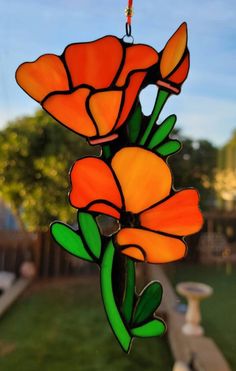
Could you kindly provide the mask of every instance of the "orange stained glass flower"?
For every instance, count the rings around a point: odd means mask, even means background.
[[[180,92],[180,88],[183,83],[186,79],[188,75],[190,64],[190,57],[189,52],[187,48],[187,24],[184,22],[171,37],[165,46],[162,52],[160,60],[160,69],[161,79],[157,81],[157,85],[162,86],[173,92],[177,94]]]
[[[158,62],[158,54],[152,47],[140,44],[132,45],[126,43],[114,36],[106,36],[93,42],[77,43],[67,46],[62,55],[47,54],[40,57],[35,62],[27,62],[20,65],[16,72],[16,79],[19,85],[34,99],[40,103],[45,110],[59,122],[75,132],[85,137],[90,138],[90,142],[94,144],[114,138],[117,129],[124,124],[133,106],[147,73],[148,69]]]
[[[118,219],[121,227],[118,233],[114,236],[116,244],[120,249],[122,253],[134,259],[151,263],[166,263],[185,257],[186,247],[183,237],[201,230],[203,219],[198,206],[199,199],[197,191],[193,189],[182,190],[177,192],[172,190],[172,178],[170,170],[165,161],[151,151],[138,147],[125,147],[117,152],[113,158],[110,166],[99,158],[89,157],[78,160],[74,165],[71,172],[71,180],[72,188],[70,194],[70,202],[75,208],[108,215]]]

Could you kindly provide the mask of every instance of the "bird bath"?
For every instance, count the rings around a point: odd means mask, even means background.
[[[188,306],[186,314],[186,322],[182,328],[182,332],[186,335],[200,336],[204,334],[204,330],[200,324],[201,320],[200,305],[200,301],[208,297],[213,293],[213,289],[209,286],[205,284],[196,282],[180,282],[176,287],[178,293],[186,298],[188,302]]]

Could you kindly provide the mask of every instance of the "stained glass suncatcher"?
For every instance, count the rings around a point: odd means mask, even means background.
[[[185,257],[187,249],[184,237],[200,230],[203,220],[198,206],[199,200],[198,192],[193,189],[176,190],[173,185],[171,170],[167,162],[168,157],[178,152],[181,148],[181,143],[170,136],[177,119],[175,115],[171,115],[157,123],[162,110],[170,96],[180,93],[182,85],[188,76],[190,58],[187,43],[187,26],[184,22],[168,41],[163,50],[159,52],[149,45],[129,43],[114,36],[106,36],[91,42],[72,44],[66,47],[62,55],[46,54],[40,57],[36,61],[23,63],[16,72],[16,80],[21,87],[61,124],[74,132],[86,138],[91,145],[101,144],[101,157],[88,156],[76,161],[72,167],[70,178],[71,189],[69,195],[70,205],[78,210],[77,230],[58,220],[51,224],[51,233],[56,242],[64,249],[74,256],[99,266],[101,289],[105,310],[112,329],[123,350],[129,352],[133,337],[148,337],[162,335],[165,331],[165,322],[154,314],[162,300],[162,285],[157,281],[151,282],[140,293],[136,293],[135,280],[135,265],[136,261],[157,264],[171,262]],[[147,117],[142,112],[139,96],[140,91],[150,84],[157,84],[158,91],[152,114]],[[126,29],[128,38],[131,36],[131,22],[132,12],[128,7]],[[102,215],[107,225],[103,228],[100,222]],[[117,226],[111,230],[108,223]]]

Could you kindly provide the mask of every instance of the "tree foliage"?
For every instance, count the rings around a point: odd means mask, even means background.
[[[201,140],[195,141],[189,138],[180,138],[179,133],[177,133],[178,139],[180,139],[183,145],[181,151],[174,156],[170,157],[168,161],[173,172],[174,180],[174,184],[177,189],[188,187],[193,187],[199,190],[200,196],[200,204],[204,211],[214,206],[215,194],[213,186],[215,170],[217,166],[217,148],[207,140]]]
[[[0,196],[16,213],[26,228],[31,230],[40,229],[46,229],[52,221],[58,219],[73,223],[75,219],[75,211],[70,205],[66,195],[70,187],[69,176],[66,176],[75,160],[86,155],[99,154],[99,148],[89,146],[85,140],[61,126],[42,110],[38,110],[34,115],[20,118],[10,122],[8,126],[0,132]],[[168,161],[173,172],[175,188],[196,187],[201,195],[201,204],[205,210],[211,206],[214,194],[211,185],[216,164],[217,150],[210,142],[203,140],[196,142],[187,138],[179,138],[183,143],[183,149],[174,156],[170,157]]]
[[[61,219],[69,222],[74,220],[74,210],[69,204],[66,194],[69,190],[69,177],[65,175],[69,172],[71,166],[75,160],[88,154],[97,154],[99,149],[88,145],[85,140],[61,126],[42,110],[38,110],[35,115],[23,117],[10,122],[8,126],[0,132],[0,194],[3,200],[10,205],[10,206],[20,218],[25,227],[32,230],[48,228],[50,222],[56,219]]]

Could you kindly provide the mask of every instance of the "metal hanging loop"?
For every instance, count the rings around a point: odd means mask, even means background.
[[[123,41],[129,43],[133,43],[134,41],[134,39],[132,35],[132,29],[131,24],[133,13],[133,0],[128,0],[128,5],[126,9],[125,10],[126,19],[125,28],[125,34],[123,37]]]
[[[131,30],[132,32],[131,23],[130,25],[127,21],[125,27],[126,32],[126,36],[129,37],[131,36]]]

